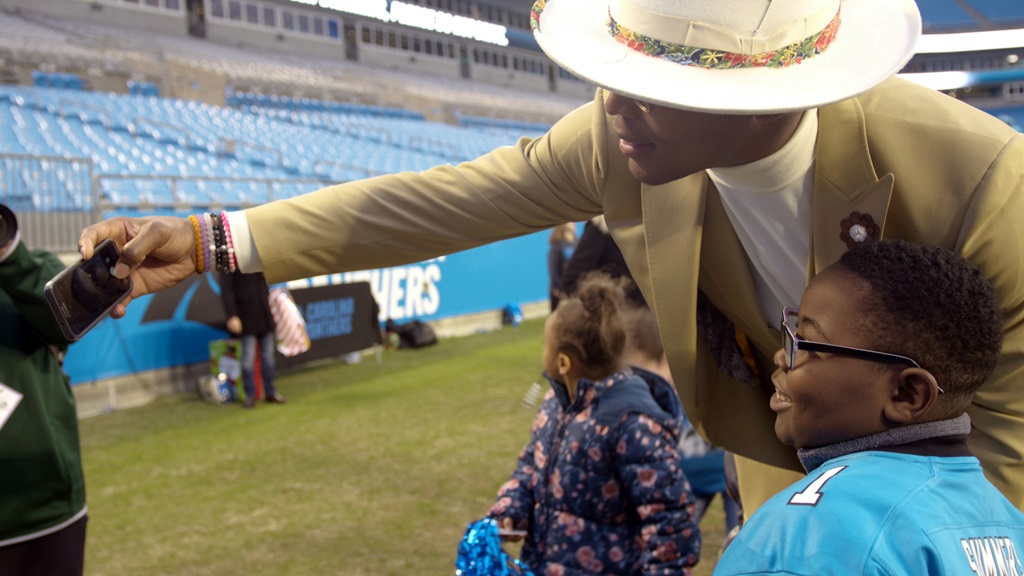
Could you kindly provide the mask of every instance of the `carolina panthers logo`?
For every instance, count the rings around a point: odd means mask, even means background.
[[[221,301],[221,290],[214,273],[192,276],[173,287],[152,295],[149,304],[139,324],[146,324],[151,322],[174,321],[195,322],[221,329],[225,329],[226,320]]]

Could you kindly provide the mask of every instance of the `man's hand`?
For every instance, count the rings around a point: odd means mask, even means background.
[[[81,233],[78,245],[80,255],[86,259],[91,258],[95,245],[109,237],[121,250],[121,256],[114,269],[114,275],[119,278],[132,277],[134,288],[129,297],[115,307],[111,315],[118,319],[126,314],[126,306],[135,298],[174,286],[195,272],[196,264],[196,253],[193,227],[187,218],[162,216],[139,218],[118,217],[102,221],[85,228]]]

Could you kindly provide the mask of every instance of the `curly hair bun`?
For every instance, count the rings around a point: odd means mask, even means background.
[[[606,376],[618,368],[626,337],[622,310],[625,305],[627,278],[612,279],[606,272],[590,272],[582,278],[576,295],[560,303],[557,311],[559,319],[557,333],[560,346],[576,355],[587,367],[588,372],[596,376]]]
[[[590,315],[615,313],[621,308],[625,300],[625,288],[622,281],[614,279],[602,272],[590,272],[582,279],[578,292],[578,296],[586,312]]]

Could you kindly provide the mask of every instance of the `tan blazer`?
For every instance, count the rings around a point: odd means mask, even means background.
[[[694,315],[698,288],[749,336],[763,377],[771,375],[771,356],[779,345],[778,318],[763,318],[746,255],[722,208],[716,189],[703,172],[658,187],[641,184],[631,176],[602,105],[604,93],[599,90],[594,101],[571,113],[543,137],[504,147],[468,163],[344,184],[248,210],[247,217],[269,282],[418,261],[604,213],[609,227],[658,321],[676,384],[688,416],[709,440],[738,454],[775,466],[799,470],[794,451],[777,441],[765,391],[721,375],[697,336]],[[884,236],[953,249],[984,270],[1000,294],[1007,320],[1003,359],[991,381],[982,388],[971,411],[975,429],[969,441],[991,480],[1020,508],[1024,508],[1024,271],[1024,137],[997,119],[929,89],[893,78],[865,95],[820,109],[815,171],[810,277],[836,261],[847,246],[840,238],[840,222],[855,211],[871,215]]]

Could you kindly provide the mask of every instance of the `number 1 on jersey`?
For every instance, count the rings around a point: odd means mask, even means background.
[[[816,505],[822,496],[821,489],[825,483],[842,471],[847,466],[841,466],[827,470],[823,473],[802,491],[793,495],[789,501],[790,505],[807,505],[812,506]]]

